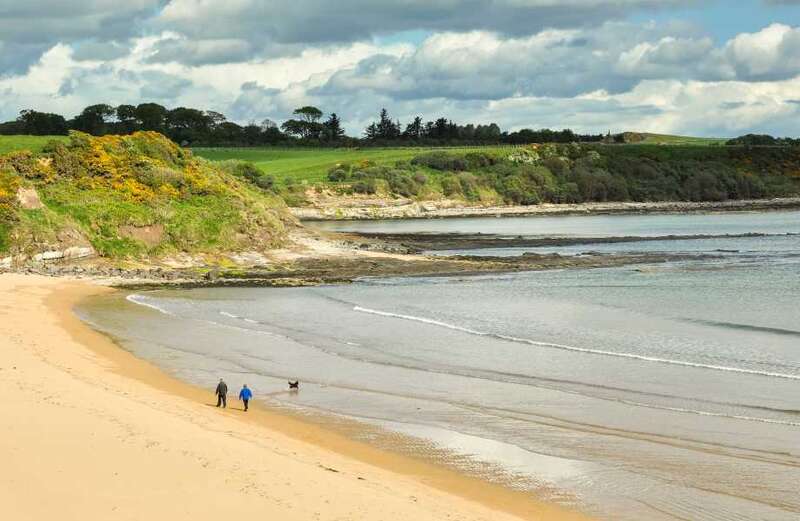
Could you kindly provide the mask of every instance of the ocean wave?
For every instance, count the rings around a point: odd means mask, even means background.
[[[140,294],[131,294],[126,297],[126,300],[135,304],[143,306],[157,311],[165,315],[171,316],[175,316],[175,314],[157,305],[150,302],[152,299]]]
[[[670,365],[761,376],[796,380],[800,380],[800,375],[755,370],[743,368],[705,364],[634,354],[592,349],[540,341],[506,335],[480,331],[432,319],[377,310],[355,306],[352,311],[419,322],[458,331],[477,336],[489,337],[512,342],[542,347],[596,355],[622,358]]]
[[[782,420],[733,414],[705,411],[692,409],[651,404],[627,400],[615,400],[619,403],[634,406],[652,409],[711,417],[715,417],[763,423],[800,427],[800,422],[786,421]]]
[[[700,324],[730,329],[780,335],[787,336],[800,336],[800,331],[788,329],[739,323],[720,321],[696,319],[687,319],[688,321]]]

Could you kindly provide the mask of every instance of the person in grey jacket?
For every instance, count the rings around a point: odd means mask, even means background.
[[[216,388],[217,404],[216,406],[218,407],[222,406],[224,409],[226,406],[226,401],[228,389],[227,385],[221,377],[219,383]]]

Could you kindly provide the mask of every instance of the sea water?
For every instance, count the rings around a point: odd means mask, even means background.
[[[128,349],[180,378],[211,388],[221,375],[234,387],[246,382],[259,398],[274,404],[344,416],[429,441],[433,445],[464,456],[463,461],[506,469],[513,485],[551,499],[573,504],[602,518],[620,520],[795,520],[800,514],[800,235],[799,212],[733,214],[575,217],[479,218],[435,221],[336,223],[338,229],[396,232],[453,231],[539,236],[644,236],[761,233],[765,236],[496,250],[491,253],[513,255],[532,250],[577,255],[586,252],[663,252],[704,254],[696,260],[606,269],[552,271],[459,277],[367,279],[348,285],[280,289],[232,288],[157,291],[99,297],[83,304],[78,313],[98,328],[114,335]],[[302,381],[300,393],[284,393],[287,379]]]

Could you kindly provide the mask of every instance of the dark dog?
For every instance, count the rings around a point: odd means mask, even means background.
[[[290,391],[291,390],[299,390],[299,381],[291,382],[290,380],[288,383]]]

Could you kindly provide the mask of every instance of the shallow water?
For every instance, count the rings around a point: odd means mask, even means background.
[[[570,255],[587,251],[689,251],[715,254],[708,260],[632,267],[443,278],[367,279],[353,285],[282,289],[206,289],[98,297],[78,310],[84,318],[120,339],[127,348],[185,380],[211,387],[221,375],[233,386],[248,382],[258,397],[289,406],[341,414],[432,441],[436,445],[509,470],[520,486],[556,500],[577,501],[582,508],[608,519],[637,520],[797,519],[800,514],[800,296],[800,236],[645,242],[546,248]],[[758,214],[480,219],[381,223],[390,231],[452,231],[524,234],[598,236],[734,233],[754,232],[780,234],[800,232],[800,212]],[[302,392],[290,396],[282,391],[288,378],[303,380]],[[345,223],[349,229],[378,226],[373,223]]]

